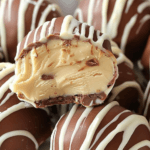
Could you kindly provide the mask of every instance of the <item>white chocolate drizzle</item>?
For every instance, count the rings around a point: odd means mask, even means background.
[[[103,46],[104,41],[106,40],[110,40],[110,37],[106,34],[104,34],[100,35],[100,31],[96,31],[97,39],[97,41],[94,41],[94,28],[93,26],[89,27],[89,33],[88,37],[85,36],[86,32],[87,23],[83,23],[81,29],[81,33],[79,33],[79,26],[81,23],[75,19],[70,15],[69,15],[65,17],[64,18],[61,27],[60,33],[59,37],[63,39],[68,40],[72,39],[74,36],[75,35],[79,36],[81,40],[90,40],[91,42],[94,46],[99,48],[107,53],[107,52]],[[52,35],[56,20],[58,19],[54,18],[51,22],[45,22],[42,26],[38,27],[35,31],[31,31],[34,32],[34,36],[33,41],[30,41],[30,43],[34,43],[38,41],[38,42],[45,43],[46,43],[48,35]],[[27,42],[30,37],[30,36],[33,33],[29,33],[30,35],[27,35],[27,37],[25,41],[23,49],[26,50],[28,50]],[[20,45],[21,45],[20,43],[17,49],[17,55],[15,59],[17,59],[20,49]],[[40,35],[40,37],[37,41],[37,34],[39,33],[39,29],[41,28]],[[48,32],[47,32],[46,28],[47,29],[48,27]]]
[[[145,146],[150,148],[150,142],[147,140],[143,140],[145,141],[142,141],[138,143],[128,150],[137,150]]]
[[[125,6],[126,1],[124,0],[116,0],[116,1],[113,12],[109,21],[107,25],[107,33],[112,33],[110,34],[112,38],[115,38],[117,35],[119,23],[120,23],[122,14],[123,12],[123,10]]]
[[[134,15],[128,23],[127,23],[125,28],[123,34],[121,41],[121,49],[123,50],[123,54],[125,51],[125,47],[127,43],[127,40],[129,36],[131,30],[135,24],[138,16],[136,15],[138,14]]]
[[[9,108],[5,111],[0,113],[0,122],[5,118],[11,114],[22,109],[27,108],[33,107],[33,106],[23,102],[20,102],[20,103],[13,106]]]
[[[143,17],[140,21],[141,24],[140,25],[136,32],[136,34],[138,34],[143,25],[150,19],[150,15],[147,15]]]
[[[114,86],[114,87],[111,92],[113,94],[109,97],[108,101],[111,102],[117,97],[117,95],[127,88],[130,87],[134,88],[138,91],[139,97],[140,106],[139,111],[140,113],[142,110],[144,105],[143,96],[144,95],[142,90],[139,84],[135,81],[127,81],[121,84],[122,85]],[[114,54],[118,56],[117,61],[117,65],[121,64],[122,63],[126,63],[126,64],[129,68],[133,69],[134,65],[133,64],[121,51],[118,47],[115,42],[111,42],[112,50]]]
[[[125,12],[126,13],[128,13],[129,10],[134,1],[135,0],[128,0],[127,2],[127,6]]]
[[[49,4],[45,10],[44,10],[40,19],[38,26],[41,26],[45,21],[48,15],[51,11],[56,10],[60,13],[61,13],[61,11],[59,7],[57,6],[59,5],[53,4],[50,5]]]
[[[91,143],[93,138],[96,131],[96,130],[103,119],[110,109],[112,109],[114,106],[119,105],[117,102],[113,102],[109,104],[105,107],[105,108],[100,111],[94,119],[87,131],[87,133],[84,141],[80,149],[82,150],[87,149],[88,149]]]
[[[7,102],[11,96],[15,95],[14,94],[13,92],[9,93],[8,94],[3,100],[0,104],[0,106],[1,106]]]
[[[111,37],[111,39],[113,39],[117,37],[119,30],[118,32],[118,28],[120,24],[122,16],[124,12],[123,11],[125,8],[125,13],[127,14],[131,8],[132,5],[134,5],[134,0],[116,0],[112,13],[110,17],[109,21],[107,20],[108,14],[108,9],[110,1],[108,0],[98,0],[98,2],[97,3],[102,1],[102,8],[101,12],[102,16],[102,20],[101,29],[99,26],[99,30],[103,33],[108,33]],[[146,8],[150,7],[150,1],[148,0],[147,1],[143,1],[137,8],[137,12],[139,13],[135,13],[133,17],[132,15],[129,21],[126,25],[124,29],[123,34],[121,41],[121,48],[125,53],[125,49],[127,44],[128,38],[132,30],[132,29],[138,22],[137,17],[138,19],[139,14],[141,14]],[[93,25],[93,23],[92,22],[94,13],[93,12],[93,7],[94,0],[89,0],[89,5],[87,11],[87,23],[91,25]],[[81,22],[85,22],[86,20],[83,19],[83,13],[81,8],[77,8],[74,14],[75,18],[78,16],[78,20]],[[149,19],[149,18],[146,14],[140,22],[142,22],[141,23],[136,33],[138,34],[140,29]]]
[[[149,94],[150,88],[150,80],[147,86],[146,91],[145,90],[143,101],[144,99],[144,103],[146,103],[145,109],[144,112],[144,116],[147,116],[148,110],[150,103],[150,92]],[[149,118],[148,117],[148,119],[149,119]]]
[[[38,149],[38,144],[36,140],[32,134],[27,131],[20,130],[16,130],[3,134],[0,138],[0,148],[2,144],[5,140],[6,140],[11,137],[18,136],[25,136],[29,138],[30,140],[34,142],[36,149]],[[0,122],[1,122],[7,117],[13,113],[18,111],[22,109],[28,108],[32,108],[33,106],[27,103],[23,102],[20,101],[19,103],[14,105],[2,112],[0,112]],[[9,93],[3,98],[4,94],[9,90],[12,82],[13,82],[14,78],[14,76],[11,76],[0,88],[0,106],[4,105],[9,99],[11,97],[16,93],[11,92]],[[1,80],[8,75],[14,72],[15,68],[15,64],[5,63],[0,63],[0,80]],[[41,110],[44,110],[48,115],[50,114],[48,108],[45,108]]]
[[[88,15],[89,16],[87,21],[88,25],[92,25],[92,18],[93,20],[92,14],[94,13],[92,13],[94,9],[95,4],[94,6],[95,2],[95,0],[90,0],[89,2]]]
[[[38,12],[40,8],[43,4],[44,0],[39,0],[36,2],[32,0],[19,0],[19,3],[18,14],[15,15],[18,15],[17,30],[18,28],[17,35],[17,39],[18,43],[21,42],[25,35],[25,18],[26,12],[30,4],[34,5],[33,14],[30,15],[32,15],[31,26],[31,30],[35,29],[35,26],[37,18]],[[12,13],[12,8],[14,1],[15,0],[6,0],[1,2],[1,6],[0,13],[1,13],[0,20],[0,36],[2,37],[1,40],[1,44],[4,54],[6,61],[8,61],[7,46],[6,31],[7,33],[5,25],[4,18],[6,12],[4,11],[8,11],[8,21],[12,21],[11,20],[13,16],[11,15],[15,13]],[[61,14],[61,11],[58,5],[54,4],[48,4],[48,5],[44,11],[43,11],[38,23],[38,26],[42,25],[46,20],[47,16],[52,12],[50,11],[57,10],[58,13]],[[7,4],[8,1],[8,9],[5,8]]]
[[[0,148],[2,144],[2,143],[9,138],[16,136],[23,136],[28,137],[32,142],[33,140],[33,142],[35,145],[36,150],[38,149],[38,144],[36,140],[32,134],[30,132],[22,130],[15,130],[17,131],[13,131],[6,133],[0,137]]]
[[[138,11],[138,13],[142,13],[147,7],[150,7],[150,1],[148,0],[146,1],[145,1],[139,5],[137,9]]]
[[[76,133],[78,130],[82,122],[86,117],[87,119],[87,117],[91,111],[92,111],[93,107],[90,107],[86,109],[85,110],[82,114],[78,121],[77,122],[74,130],[71,138],[69,150],[71,150],[71,145]]]
[[[118,133],[123,132],[122,140],[119,146],[118,150],[121,150],[125,148],[125,147],[128,143],[131,137],[134,133],[137,128],[141,125],[144,125],[150,131],[149,125],[145,117],[134,114],[131,114],[128,116],[117,125],[115,129],[114,129],[99,143],[95,149],[98,150],[104,150],[106,147],[113,139]],[[107,129],[110,126],[119,119],[121,115],[131,112],[128,110],[124,110],[112,118],[98,133],[96,132],[100,124],[102,123],[103,119],[112,108],[118,105],[118,103],[116,102],[112,102],[107,105],[95,116],[94,116],[93,120],[87,129],[87,131],[84,130],[86,133],[84,140],[80,148],[78,149],[83,150],[90,150],[94,147],[101,136]],[[73,119],[73,117],[77,111],[78,105],[75,105],[69,113],[65,120],[63,127],[60,130],[60,136],[57,132],[58,125],[61,120],[61,118],[58,122],[52,134],[53,135],[51,138],[50,150],[55,150],[55,146],[58,142],[55,138],[57,137],[55,136],[59,136],[59,143],[62,142],[59,145],[59,150],[64,150],[64,140],[66,132],[66,130],[69,124]],[[71,146],[74,141],[73,141],[75,136],[78,131],[80,126],[83,121],[88,119],[89,115],[94,108],[95,107],[91,107],[89,108],[85,108],[81,115],[76,122],[75,125],[74,129],[71,134],[71,138],[70,143],[69,150],[73,150]],[[137,143],[130,148],[130,150],[136,150],[146,146],[150,147],[150,141],[146,140],[144,140]],[[83,127],[85,126],[86,129],[86,124],[83,123]],[[66,129],[64,131],[64,125]],[[93,140],[94,136],[95,137],[94,142]],[[62,134],[61,134],[63,131],[63,137]],[[96,133],[96,138],[95,136]]]
[[[112,121],[110,121],[107,125],[103,127],[97,135],[91,147],[90,148],[91,150],[92,148],[96,142],[97,142],[100,137],[104,132],[107,128],[108,127],[113,123],[118,120],[118,119],[121,115],[125,113],[130,112],[129,110],[126,110],[120,113],[116,116],[115,117]]]
[[[123,139],[118,149],[119,150],[125,149],[124,148],[128,142],[135,130],[138,126],[143,125],[147,126],[147,127],[150,131],[149,126],[149,125],[147,121],[143,116],[135,115],[131,115],[129,116],[120,123],[118,125],[115,129],[116,130],[114,130],[108,134],[106,138],[100,143],[96,149],[97,150],[99,149],[104,150],[108,143],[114,138],[117,133],[122,132],[124,131],[123,135]],[[140,119],[140,123],[139,121]]]
[[[68,116],[64,124],[60,133],[59,142],[59,149],[62,150],[64,149],[63,146],[65,135],[65,134],[67,130],[67,128],[72,118],[78,107],[78,105],[74,105],[69,114],[68,115]]]
[[[0,37],[1,42],[1,46],[6,60],[7,62],[8,58],[7,50],[6,43],[7,45],[6,36],[6,30],[4,20],[4,13],[6,5],[6,2],[8,1],[4,0],[6,1],[1,1],[1,7],[0,11],[1,15],[0,16],[0,35],[1,39]]]

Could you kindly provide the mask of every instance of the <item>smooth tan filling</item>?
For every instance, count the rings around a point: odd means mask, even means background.
[[[101,50],[93,46],[88,42],[73,40],[69,43],[65,43],[65,42],[59,39],[51,40],[46,44],[48,45],[43,44],[42,46],[33,49],[28,53],[26,57],[19,59],[17,63],[16,74],[17,75],[13,85],[13,91],[17,93],[19,98],[32,102],[47,99],[51,97],[75,95],[80,94],[84,94],[82,95],[104,92],[108,94],[112,88],[110,87],[108,90],[107,84],[113,79],[115,71],[113,61],[116,61],[115,57],[110,53],[109,57]],[[93,64],[93,66],[90,65]]]

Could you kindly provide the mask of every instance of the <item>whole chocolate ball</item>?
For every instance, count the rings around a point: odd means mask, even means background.
[[[117,102],[112,102],[107,105],[103,105],[95,107],[91,107],[87,108],[81,106],[75,105],[73,107],[69,112],[60,119],[55,128],[51,137],[51,150],[61,150],[59,149],[68,150],[77,150],[81,149],[85,150],[89,149],[94,150],[120,150],[149,150],[150,139],[150,135],[149,124],[144,116],[137,115],[119,106]]]
[[[36,109],[28,103],[22,102],[17,98],[16,94],[12,92],[9,88],[10,85],[12,81],[15,78],[14,73],[15,64],[4,63],[0,63],[0,149],[3,150],[9,149],[14,150],[37,150],[40,145],[51,135],[51,128],[52,128],[48,109]]]
[[[0,10],[1,15],[0,16],[0,28],[1,44],[5,57],[6,61],[13,62],[15,57],[16,53],[17,44],[22,41],[22,40],[29,31],[32,30],[41,25],[46,21],[48,21],[52,19],[53,18],[61,16],[61,12],[59,7],[55,4],[51,4],[48,0],[2,0],[0,4],[1,9]]]
[[[137,60],[141,57],[149,35],[150,33],[150,1],[148,0],[82,0],[79,5],[79,6],[75,12],[75,16],[78,20],[82,22],[86,22],[90,25],[92,25],[103,33],[108,33],[110,36],[118,45],[122,50],[125,55],[133,61]]]
[[[118,101],[121,106],[125,108],[140,114],[142,114],[142,112],[144,105],[143,96],[143,92],[140,85],[137,81],[137,78],[134,71],[134,66],[132,62],[124,55],[114,42],[112,42],[111,47],[113,52],[117,59],[118,70],[119,76],[115,84],[106,101],[108,102],[117,101]]]

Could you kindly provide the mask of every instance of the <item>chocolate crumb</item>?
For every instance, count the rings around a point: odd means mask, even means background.
[[[54,76],[50,75],[45,75],[44,73],[41,77],[42,80],[47,80],[54,79]]]
[[[99,63],[97,59],[95,58],[92,59],[87,61],[86,64],[88,66],[99,66]]]

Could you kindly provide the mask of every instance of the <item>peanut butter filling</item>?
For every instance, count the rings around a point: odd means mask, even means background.
[[[69,41],[58,39],[54,39],[47,42],[47,43],[40,46],[31,50],[25,57],[18,59],[16,69],[16,77],[14,82],[12,86],[12,90],[17,93],[18,97],[22,100],[25,100],[31,103],[37,102],[41,100],[46,100],[50,98],[53,98],[61,96],[84,95],[99,93],[104,92],[107,96],[115,83],[111,83],[115,77],[116,80],[115,73],[117,68],[116,65],[116,59],[109,50],[107,54],[103,51],[98,48],[94,47],[91,43],[74,39]]]

